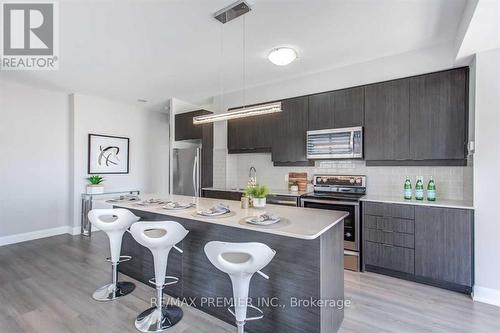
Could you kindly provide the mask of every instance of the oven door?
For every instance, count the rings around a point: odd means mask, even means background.
[[[359,202],[353,201],[343,201],[328,199],[301,198],[301,205],[303,207],[331,210],[344,211],[350,213],[344,220],[344,248],[348,250],[359,251],[359,217],[360,211],[359,206]]]

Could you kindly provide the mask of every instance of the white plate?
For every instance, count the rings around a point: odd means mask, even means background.
[[[195,207],[195,205],[193,204],[181,204],[174,206],[172,206],[168,204],[161,207],[162,208],[168,210],[183,210]]]
[[[264,225],[262,226],[271,225],[280,222],[281,219],[280,218],[267,220],[261,221],[255,220],[256,217],[252,217],[245,219],[245,221],[250,224],[257,225]]]

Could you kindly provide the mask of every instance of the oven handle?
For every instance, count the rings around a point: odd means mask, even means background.
[[[359,202],[342,201],[334,200],[313,199],[301,199],[302,207],[303,205],[303,204],[308,202],[315,203],[333,204],[338,205],[344,205],[359,206]]]

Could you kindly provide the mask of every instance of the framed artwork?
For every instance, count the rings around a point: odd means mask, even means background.
[[[89,134],[88,139],[88,174],[129,174],[129,138],[103,135],[93,134]]]

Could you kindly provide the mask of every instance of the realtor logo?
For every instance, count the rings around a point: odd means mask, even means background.
[[[2,10],[2,52],[0,66],[1,70],[50,70],[58,68],[58,44],[58,30],[57,3],[51,2],[36,2],[32,3],[18,2],[4,2],[1,4]]]

